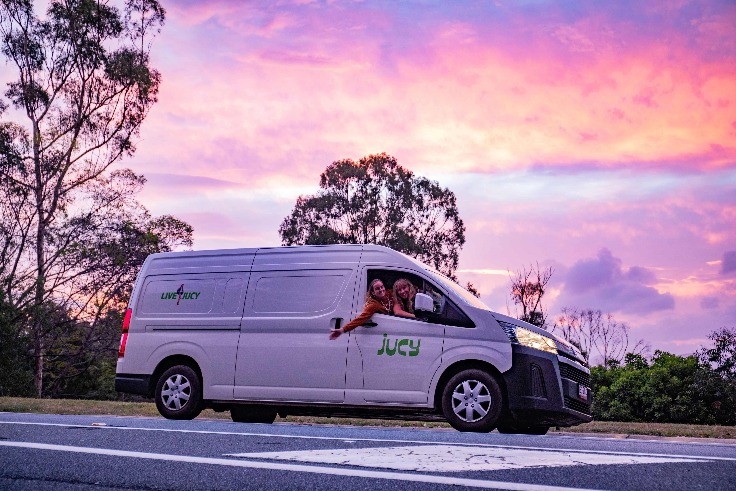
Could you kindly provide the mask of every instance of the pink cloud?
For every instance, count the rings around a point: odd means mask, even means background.
[[[170,28],[177,30],[176,42],[166,41],[164,59],[177,61],[164,75],[160,107],[155,108],[148,128],[160,156],[177,160],[186,172],[195,172],[191,155],[197,155],[196,167],[222,165],[201,150],[222,141],[238,141],[239,150],[251,162],[271,161],[257,172],[299,163],[303,180],[318,173],[333,160],[385,150],[431,170],[441,169],[450,161],[457,171],[493,172],[504,169],[597,162],[602,167],[713,169],[733,166],[736,159],[731,108],[736,101],[736,72],[733,54],[703,59],[703,50],[719,39],[701,25],[679,29],[683,12],[676,8],[633,12],[611,7],[582,8],[574,15],[551,3],[525,8],[509,6],[470,10],[460,6],[421,11],[409,6],[382,7],[369,4],[246,4],[230,1],[179,3],[170,11]],[[177,127],[193,137],[170,147],[160,131]],[[704,25],[717,21],[718,16],[702,16]],[[646,28],[656,20],[663,23],[653,32]],[[236,167],[229,178],[243,180]]]
[[[209,177],[177,174],[146,172],[147,187],[164,188],[167,190],[175,192],[184,190],[189,191],[201,189],[206,190],[243,187],[243,184]]]

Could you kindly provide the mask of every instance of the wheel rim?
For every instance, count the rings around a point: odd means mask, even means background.
[[[461,420],[468,423],[476,422],[482,419],[488,414],[493,402],[488,387],[480,381],[474,380],[465,380],[456,386],[452,395],[452,409],[456,416]]]
[[[175,374],[171,376],[164,382],[161,393],[161,398],[162,402],[166,408],[177,411],[182,409],[188,402],[191,396],[191,385],[189,380],[184,376],[180,374]]]

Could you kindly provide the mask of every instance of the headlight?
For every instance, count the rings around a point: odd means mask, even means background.
[[[557,346],[555,341],[548,337],[527,329],[507,322],[499,321],[504,330],[511,342],[539,350],[555,354],[557,354]]]
[[[516,329],[516,336],[519,341],[519,344],[543,351],[549,352],[555,354],[557,353],[557,347],[555,341],[550,338],[518,326]]]

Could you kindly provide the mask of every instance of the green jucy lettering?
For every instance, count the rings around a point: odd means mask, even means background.
[[[394,340],[392,347],[391,345],[391,341],[388,337],[388,333],[384,333],[383,338],[383,343],[381,347],[377,352],[378,356],[385,354],[388,356],[393,356],[397,353],[402,356],[418,356],[420,347],[421,339],[416,339],[416,340],[408,338]],[[402,349],[408,345],[411,350]],[[414,346],[414,341],[416,341],[416,346]]]

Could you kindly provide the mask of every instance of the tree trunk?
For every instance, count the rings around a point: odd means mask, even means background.
[[[43,307],[45,288],[45,260],[44,249],[46,227],[43,200],[44,189],[40,158],[40,151],[41,139],[39,125],[34,121],[34,136],[33,141],[34,161],[36,184],[35,189],[37,224],[36,247],[36,261],[37,265],[33,317],[34,378],[34,384],[37,393],[37,397],[41,398],[43,393],[44,351],[43,334],[44,330],[43,321]]]

